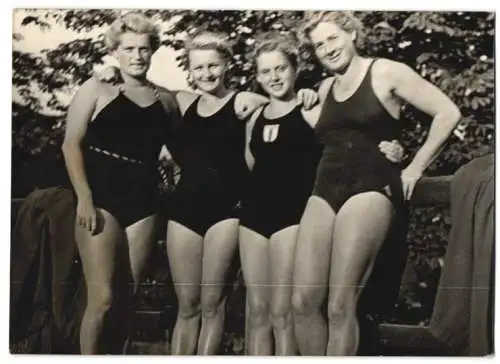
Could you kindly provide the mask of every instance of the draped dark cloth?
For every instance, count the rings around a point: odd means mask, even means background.
[[[452,223],[449,240],[437,293],[434,309],[430,324],[430,332],[440,340],[448,354],[467,356],[481,356],[493,353],[494,243],[494,155],[486,155],[470,162],[458,170],[452,179],[451,188],[451,211]]]
[[[10,352],[35,353],[52,353],[67,354],[79,352],[79,329],[86,302],[86,290],[74,234],[76,203],[72,190],[55,187],[33,191],[22,203],[17,212],[13,214],[13,226],[11,238],[10,306]]]

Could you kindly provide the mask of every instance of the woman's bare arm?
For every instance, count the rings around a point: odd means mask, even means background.
[[[432,163],[444,146],[445,142],[456,127],[462,117],[459,109],[448,96],[445,95],[440,89],[421,77],[409,67],[403,63],[386,60],[384,60],[390,70],[386,74],[392,87],[392,93],[424,112],[428,114],[433,118],[429,133],[425,142],[417,152],[411,162],[403,172],[403,179],[408,179],[410,184],[407,188],[407,198],[410,199],[414,187],[414,183],[419,179],[425,169]]]
[[[65,134],[62,149],[68,173],[78,198],[84,198],[91,197],[91,193],[85,173],[82,153],[81,148],[81,143],[87,131],[87,126],[90,121],[96,107],[98,83],[95,79],[91,78],[82,85],[73,98],[68,109]]]
[[[444,94],[440,89],[422,78],[409,67],[401,63],[394,62],[394,93],[412,105],[433,117],[428,137],[416,154],[409,167],[424,170],[430,165],[437,156],[445,142],[457,125],[461,118],[461,114],[458,108],[449,97]]]
[[[243,91],[237,94],[235,100],[235,112],[240,120],[245,120],[251,115],[260,107],[268,103],[269,99],[268,98],[253,92]]]
[[[90,121],[95,110],[99,85],[97,80],[91,78],[82,85],[73,98],[68,110],[65,135],[64,140],[62,145],[62,149],[68,174],[74,189],[77,196],[77,221],[79,225],[94,233],[97,228],[97,216],[92,197],[92,192],[89,185],[85,171],[81,144],[87,130],[87,126]]]

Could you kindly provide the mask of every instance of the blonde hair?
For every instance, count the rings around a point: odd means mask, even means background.
[[[296,70],[300,68],[301,62],[298,39],[291,33],[284,33],[276,31],[271,31],[260,34],[256,38],[256,40],[252,54],[252,59],[255,67],[256,65],[256,60],[261,54],[276,51],[280,52],[287,58],[290,63]]]
[[[157,28],[147,16],[140,12],[132,11],[134,12],[129,12],[118,17],[111,25],[104,37],[105,44],[108,51],[112,51],[116,49],[120,43],[120,38],[124,33],[129,32],[140,34],[146,34],[150,36],[150,45],[154,53],[160,47],[160,41],[159,32]]]
[[[304,21],[300,33],[303,41],[310,44],[311,43],[310,34],[320,23],[332,23],[336,25],[346,32],[351,33],[356,32],[355,46],[358,48],[362,46],[364,41],[364,28],[362,22],[355,16],[353,12],[347,11],[321,11],[317,12],[310,12],[304,17]]]
[[[184,45],[186,65],[189,65],[189,52],[193,50],[215,50],[220,54],[227,64],[229,64],[233,57],[233,53],[232,46],[227,35],[223,33],[204,30],[198,30],[186,39]]]

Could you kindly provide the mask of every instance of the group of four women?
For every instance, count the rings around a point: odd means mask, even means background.
[[[267,97],[251,92],[235,92],[224,85],[233,52],[222,34],[203,30],[190,38],[185,45],[189,77],[199,92],[170,92],[146,80],[152,55],[160,45],[155,26],[140,12],[128,12],[115,21],[106,35],[107,48],[119,63],[118,83],[93,76],[79,88],[70,105],[63,148],[66,164],[77,200],[76,237],[87,285],[88,299],[81,327],[80,341],[82,354],[103,352],[100,344],[111,309],[129,302],[119,283],[129,271],[135,289],[141,281],[154,238],[158,207],[158,158],[172,157],[181,170],[181,177],[172,198],[166,236],[168,259],[178,301],[178,312],[171,345],[172,354],[216,354],[222,338],[225,306],[224,284],[231,263],[238,249],[247,290],[246,331],[246,353],[268,355],[355,355],[359,344],[359,327],[356,314],[357,301],[396,215],[403,209],[419,178],[435,157],[460,119],[460,112],[448,97],[405,65],[385,59],[373,59],[360,56],[355,49],[363,31],[358,20],[348,12],[318,12],[308,16],[300,34],[314,47],[316,57],[333,76],[324,80],[318,90],[295,90],[295,81],[300,68],[297,40],[286,34],[268,33],[257,39],[253,52],[256,79]],[[434,116],[428,138],[405,169],[400,170],[401,147],[392,141],[400,139],[399,111],[405,101]],[[320,308],[328,295],[327,324]]]

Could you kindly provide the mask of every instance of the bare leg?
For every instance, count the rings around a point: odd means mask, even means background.
[[[203,252],[203,263],[201,297],[202,321],[198,345],[198,355],[212,355],[216,354],[222,339],[225,311],[225,297],[223,297],[223,291],[225,287],[227,275],[236,251],[238,240],[238,231],[239,221],[236,219],[229,219],[217,223],[208,229],[204,239]]]
[[[292,301],[294,316],[294,330],[300,355],[313,355],[322,356],[326,354],[327,336],[327,327],[325,319],[321,313],[321,307],[326,297],[327,292],[333,229],[335,214],[328,203],[318,196],[311,196],[308,202],[299,227],[294,264],[294,283]]]
[[[245,328],[244,347],[244,353],[247,354],[248,352],[249,332],[249,316],[250,312],[249,309],[248,294],[248,290],[245,286],[246,293],[245,294]],[[240,255],[240,261],[241,259],[241,253]]]
[[[76,225],[75,230],[75,236],[81,259],[87,288],[87,304],[80,328],[80,346],[81,354],[102,354],[102,333],[104,329],[105,319],[114,303],[114,289],[113,284],[117,254],[120,245],[124,243],[124,235],[123,231],[114,217],[106,211],[98,209],[98,234],[92,235],[88,230]]]
[[[201,304],[200,299],[203,245],[202,237],[180,224],[170,221],[167,230],[167,252],[173,281],[179,305],[178,315],[172,337],[171,352],[172,355],[191,355],[195,354],[198,335],[201,311]]]
[[[145,267],[155,242],[154,243],[156,215],[152,215],[138,221],[127,227],[125,231],[127,236],[130,263],[131,267],[131,271],[134,283],[133,292],[135,294],[139,285],[142,281]]]
[[[375,192],[366,192],[352,197],[345,203],[338,213],[333,237],[332,262],[330,274],[330,291],[328,308],[329,328],[328,355],[356,355],[359,343],[359,327],[356,312],[357,302],[363,288],[372,270],[378,252],[386,237],[394,211],[391,202],[382,194]]]
[[[240,227],[239,239],[240,243],[240,256],[247,293],[246,302],[247,306],[246,315],[246,323],[247,327],[245,329],[247,342],[246,344],[247,354],[252,355],[272,355],[272,335],[270,315],[270,289],[269,256],[268,247],[269,243],[267,238],[245,227]]]
[[[272,323],[275,341],[275,354],[289,356],[296,355],[296,348],[295,337],[293,329],[293,319],[291,302],[293,273],[294,254],[297,236],[298,226],[292,226],[277,232],[271,236],[269,244],[270,268],[272,286],[271,291],[271,307]]]
[[[128,247],[128,261],[130,268],[131,280],[126,282],[126,289],[129,299],[137,294],[138,287],[142,282],[146,265],[154,244],[156,215],[151,215],[129,225],[125,230]],[[124,307],[122,321],[131,323],[135,321],[130,319],[134,314],[133,300],[129,300],[130,304],[128,304]],[[130,337],[128,337],[123,352],[126,353],[130,342]]]

